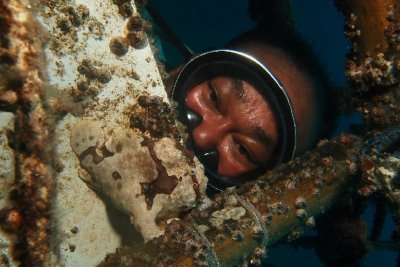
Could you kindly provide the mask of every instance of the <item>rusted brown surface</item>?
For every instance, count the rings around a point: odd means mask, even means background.
[[[383,38],[385,31],[389,24],[390,20],[394,20],[398,19],[396,14],[391,11],[393,9],[399,8],[399,0],[380,0],[382,1],[370,0],[357,1],[351,0],[335,0],[338,7],[345,15],[347,19],[347,22],[345,26],[345,34],[353,44],[352,49],[356,52],[363,54],[367,53],[373,56],[383,49],[387,49],[388,45],[387,40]]]
[[[9,195],[10,207],[2,211],[2,227],[17,236],[17,241],[13,250],[15,259],[20,262],[22,266],[50,266],[51,233],[50,204],[54,182],[53,172],[51,167],[52,153],[51,141],[52,137],[51,126],[52,122],[47,111],[44,89],[45,76],[44,61],[42,50],[42,32],[35,19],[25,4],[14,0],[7,1],[0,1],[1,41],[1,56],[9,58],[7,73],[3,68],[1,74],[1,89],[6,91],[1,94],[3,102],[6,94],[10,94],[9,103],[14,105],[14,111],[16,116],[15,125],[15,150],[16,174],[15,189]]]
[[[348,55],[347,66],[347,77],[354,86],[356,93],[354,97],[359,110],[364,115],[364,128],[369,136],[376,136],[370,141],[374,144],[369,148],[368,155],[364,151],[361,160],[362,169],[361,185],[358,191],[361,196],[368,197],[372,195],[377,196],[380,200],[377,207],[388,206],[394,219],[395,225],[391,236],[395,246],[400,244],[400,216],[399,187],[395,179],[398,179],[399,159],[400,93],[400,1],[396,0],[370,1],[347,1],[336,1],[343,11],[348,20],[347,29],[347,36],[352,44],[352,52]],[[386,215],[385,211],[377,212],[374,222],[372,240],[374,244],[379,238],[379,233],[383,227],[382,216]],[[397,263],[400,258],[399,253]]]
[[[355,88],[357,93],[354,98],[354,101],[364,116],[366,128],[370,130],[380,130],[400,124],[400,109],[399,105],[400,101],[399,81],[400,61],[400,25],[399,21],[400,9],[400,1],[396,0],[372,1],[357,1],[337,0],[336,3],[346,16],[347,20],[345,28],[345,33],[352,45],[352,49],[348,56],[346,73],[349,80]]]
[[[229,189],[215,196],[211,205],[206,209],[199,208],[192,210],[183,221],[175,221],[169,224],[165,236],[149,242],[145,245],[118,249],[116,254],[108,256],[101,266],[208,266],[237,266],[242,263],[258,264],[265,255],[267,246],[273,244],[296,228],[312,224],[312,217],[318,215],[329,207],[352,180],[353,175],[357,172],[356,157],[359,149],[362,144],[361,140],[353,136],[345,135],[334,141],[330,141],[312,152],[285,165],[280,166],[257,180],[237,189]],[[218,215],[224,213],[231,214],[239,212],[237,216],[220,221]]]

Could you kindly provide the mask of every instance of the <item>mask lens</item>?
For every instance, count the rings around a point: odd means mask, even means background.
[[[192,130],[196,127],[201,123],[202,119],[200,115],[191,110],[187,110],[187,124],[186,126],[190,129],[188,130]]]

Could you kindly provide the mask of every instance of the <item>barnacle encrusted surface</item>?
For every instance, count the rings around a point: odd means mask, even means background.
[[[207,182],[202,166],[195,158],[187,157],[179,144],[173,139],[166,137],[153,140],[130,129],[117,128],[112,130],[108,136],[104,134],[100,125],[92,121],[82,120],[71,131],[71,146],[80,159],[81,165],[90,175],[81,177],[94,189],[106,194],[119,209],[128,214],[136,229],[142,234],[145,242],[164,233],[164,229],[159,225],[160,221],[178,216],[180,212],[193,207],[204,196]]]

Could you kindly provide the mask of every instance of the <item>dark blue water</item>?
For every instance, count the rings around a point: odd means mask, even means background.
[[[177,0],[152,0],[152,2],[181,39],[195,52],[200,52],[215,48],[221,48],[230,40],[242,32],[251,29],[255,24],[249,17],[247,11],[247,0],[205,0],[199,1]],[[345,57],[349,45],[343,35],[344,18],[336,9],[333,4],[333,0],[329,1],[313,0],[292,0],[297,25],[299,30],[310,43],[324,64],[335,85],[342,88],[347,86],[344,74]],[[295,266],[313,266],[318,267],[323,266],[313,249],[295,249],[289,245],[279,245],[269,250],[269,256],[267,262],[276,267]],[[381,251],[375,250],[366,257],[363,266],[368,267],[383,266],[388,267],[395,266],[397,253],[389,251]],[[163,59],[170,68],[181,65],[184,61],[183,57],[169,42],[162,42]],[[344,132],[350,124],[360,121],[360,114],[354,114],[349,117],[340,117],[338,125],[334,135]],[[386,222],[381,240],[390,240],[390,235],[393,228],[393,222],[389,215]],[[363,216],[370,228],[375,208],[369,207]],[[311,235],[315,234],[313,230],[308,230],[306,234]]]

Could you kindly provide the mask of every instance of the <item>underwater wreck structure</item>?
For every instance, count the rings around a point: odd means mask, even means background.
[[[178,143],[179,137],[171,121],[162,79],[145,33],[149,26],[139,18],[138,9],[143,3],[120,0],[108,1],[44,1],[0,0],[0,93],[1,159],[0,206],[1,246],[0,265],[14,266],[218,266],[259,265],[265,256],[267,248],[287,235],[293,240],[301,233],[301,227],[313,227],[314,218],[328,209],[345,193],[367,198],[377,194],[394,216],[393,243],[400,245],[399,147],[400,95],[399,81],[400,71],[400,4],[398,0],[373,1],[336,0],[336,4],[346,17],[345,34],[353,47],[348,57],[346,74],[353,86],[345,96],[364,116],[363,134],[356,135],[344,134],[334,140],[324,141],[315,149],[239,188],[230,188],[208,200],[202,199],[198,205],[176,220],[156,214],[152,219],[162,221],[163,234],[145,243],[126,221],[126,217],[111,208],[104,196],[91,190],[80,177],[87,175],[75,153],[81,156],[83,152],[78,146],[70,145],[71,132],[80,120],[102,121],[102,131],[109,132],[118,127],[129,129],[133,126],[146,137],[157,140],[165,137]],[[155,192],[145,190],[149,195],[142,200],[147,204],[161,194],[172,194],[174,187]],[[107,149],[91,144],[100,160],[108,159]],[[192,188],[198,188],[201,180],[198,173],[193,173]],[[120,247],[130,242],[121,238],[134,235],[134,245]],[[117,184],[123,172],[113,172],[112,176]]]

